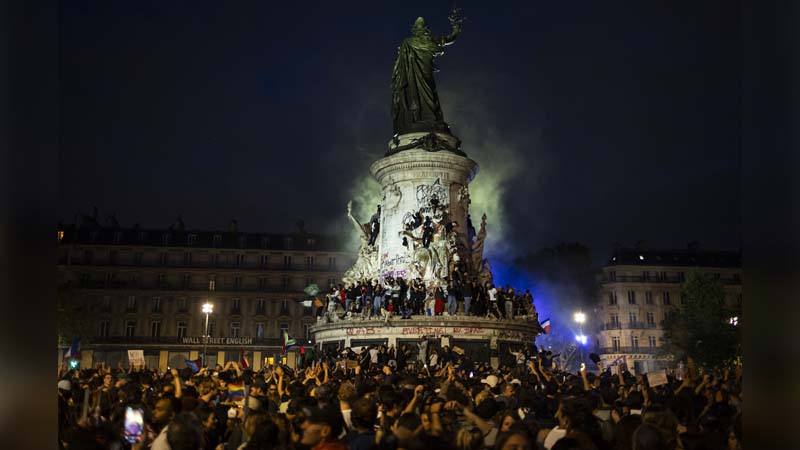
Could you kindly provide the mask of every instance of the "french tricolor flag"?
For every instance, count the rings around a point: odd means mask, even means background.
[[[80,353],[80,347],[81,337],[79,336],[74,339],[74,340],[71,346],[69,347],[64,355],[64,359],[78,358]]]
[[[548,318],[544,320],[540,325],[544,331],[545,334],[549,334],[551,327],[551,322],[549,318]]]

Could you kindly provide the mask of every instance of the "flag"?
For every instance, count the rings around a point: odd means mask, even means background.
[[[240,360],[239,364],[242,369],[249,369],[249,363],[245,355],[245,353],[243,347],[241,347],[240,350]]]
[[[547,334],[550,332],[551,328],[551,322],[549,318],[547,319],[545,319],[540,325],[543,329],[545,334]]]
[[[64,358],[78,358],[80,353],[80,347],[81,337],[79,336],[74,339],[74,340],[71,346],[69,347],[64,355]]]
[[[297,345],[297,344],[296,340],[290,337],[287,331],[283,331],[283,353],[287,353],[285,352],[291,347]]]
[[[236,400],[240,398],[244,398],[245,392],[245,387],[243,382],[228,383],[228,400]]]
[[[188,368],[190,368],[193,373],[198,373],[203,364],[201,359],[194,360],[194,361],[189,359],[185,359],[185,363]]]

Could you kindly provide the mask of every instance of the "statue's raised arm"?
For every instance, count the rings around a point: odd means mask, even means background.
[[[451,25],[451,32],[449,35],[439,38],[441,46],[448,45],[454,42],[462,30],[462,24],[465,19],[461,15],[461,8],[454,8],[448,18]]]
[[[369,234],[365,228],[363,224],[362,224],[355,219],[352,214],[352,200],[349,200],[347,206],[347,214],[348,218],[357,230],[360,238],[363,244],[369,240]]]

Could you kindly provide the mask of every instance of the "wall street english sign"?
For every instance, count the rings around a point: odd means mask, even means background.
[[[247,345],[253,345],[253,337],[210,337],[208,340],[208,345],[230,345],[234,346]],[[205,343],[205,339],[202,337],[181,337],[181,344],[188,344],[201,345]]]

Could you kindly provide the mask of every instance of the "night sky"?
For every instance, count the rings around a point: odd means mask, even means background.
[[[390,78],[397,48],[417,16],[425,16],[435,35],[449,33],[447,18],[452,1],[360,1],[330,2],[63,2],[60,23],[61,148],[59,165],[60,219],[70,224],[78,211],[89,214],[97,204],[100,220],[115,211],[122,225],[166,229],[181,213],[188,228],[220,230],[234,217],[243,231],[293,231],[301,218],[310,232],[349,231],[344,215],[347,200],[354,197],[365,221],[377,198],[377,183],[370,180],[368,166],[384,154],[392,134],[390,114]],[[437,60],[439,93],[446,121],[463,142],[462,149],[482,167],[472,186],[474,221],[485,211],[489,217],[487,252],[496,259],[570,240],[588,244],[597,263],[606,260],[614,241],[629,246],[642,239],[651,248],[685,247],[688,241],[700,241],[706,249],[738,249],[741,230],[740,20],[737,2],[560,2],[526,1],[514,2],[458,1],[466,20],[461,37]]]

